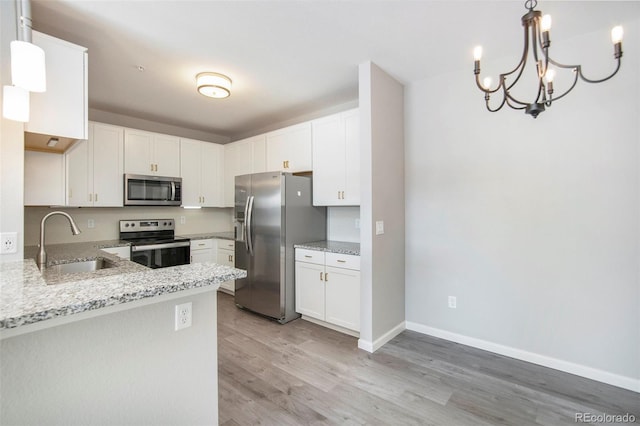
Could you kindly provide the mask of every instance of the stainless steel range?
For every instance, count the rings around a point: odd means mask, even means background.
[[[131,260],[153,269],[180,265],[190,263],[190,238],[175,237],[175,221],[171,219],[152,219],[148,220],[120,220],[120,240],[131,243]]]

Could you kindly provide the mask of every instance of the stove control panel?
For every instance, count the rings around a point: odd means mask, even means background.
[[[130,232],[153,231],[158,231],[175,230],[175,223],[174,219],[151,219],[149,220],[120,220],[120,232]]]

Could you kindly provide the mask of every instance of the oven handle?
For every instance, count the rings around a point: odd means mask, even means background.
[[[139,246],[131,245],[131,252],[137,252],[153,250],[159,249],[170,248],[185,247],[190,246],[189,240],[184,242],[167,243],[157,244],[145,245]]]

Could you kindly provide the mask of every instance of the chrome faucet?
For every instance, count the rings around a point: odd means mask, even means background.
[[[77,235],[81,233],[80,229],[77,226],[72,217],[68,214],[64,212],[60,211],[54,211],[44,216],[41,221],[40,228],[40,236],[39,251],[37,257],[37,263],[40,270],[46,267],[47,260],[47,256],[44,245],[45,245],[45,223],[48,218],[54,215],[60,215],[65,216],[68,220],[71,227],[71,231],[73,235]]]

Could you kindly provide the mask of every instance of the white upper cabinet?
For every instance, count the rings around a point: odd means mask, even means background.
[[[360,205],[360,159],[359,136],[359,113],[358,108],[312,121],[313,149],[313,205],[332,206]]]
[[[74,139],[88,139],[88,98],[87,69],[88,57],[86,48],[50,36],[36,31],[32,31],[32,42],[43,49],[45,53],[47,87],[44,93],[30,93],[30,120],[25,125],[25,131]]]
[[[180,176],[180,138],[172,136],[132,129],[125,129],[125,173],[131,174],[152,175],[175,177]]]
[[[263,134],[224,145],[224,207],[234,207],[235,176],[262,172],[266,171],[266,136]]]
[[[299,172],[312,170],[312,156],[311,125],[310,121],[278,130],[266,134],[266,160],[267,171]]]
[[[24,204],[28,206],[44,205],[45,206],[64,205],[64,155],[55,153],[51,153],[31,151],[25,151],[24,177]]]
[[[222,192],[223,192],[224,149],[222,145],[189,139],[181,139],[180,148],[182,187],[182,206],[223,207],[223,202]]]
[[[67,176],[67,205],[81,207],[89,206],[98,207],[123,207],[124,139],[124,132],[123,128],[106,124],[90,122],[89,127],[89,139],[79,141],[65,153]]]

